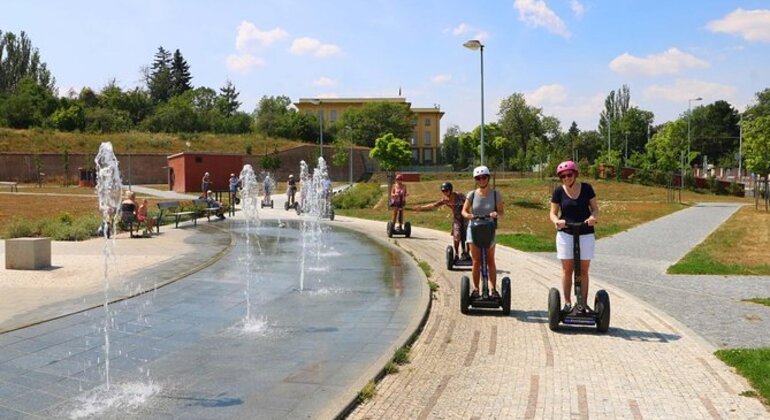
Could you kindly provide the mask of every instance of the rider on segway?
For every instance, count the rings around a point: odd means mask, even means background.
[[[562,270],[562,286],[565,302],[562,312],[570,312],[572,304],[571,294],[573,273],[575,269],[575,263],[573,259],[573,236],[567,227],[568,223],[582,223],[579,233],[580,259],[580,277],[582,302],[588,302],[589,277],[588,273],[591,260],[594,255],[594,247],[595,243],[594,226],[598,221],[599,208],[594,190],[590,184],[576,181],[579,173],[576,163],[572,161],[564,161],[557,166],[557,175],[563,184],[556,188],[552,195],[551,202],[550,219],[558,231],[556,236],[557,258],[561,260]]]
[[[403,181],[403,176],[399,174],[395,178],[396,182],[392,187],[390,194],[390,206],[393,210],[392,225],[396,226],[396,221],[398,218],[398,224],[397,231],[403,231],[403,211],[406,204],[407,188]]]
[[[452,228],[450,233],[453,237],[453,242],[455,261],[469,258],[467,244],[465,244],[467,224],[467,220],[462,216],[462,210],[466,199],[465,195],[459,192],[453,192],[453,185],[449,182],[443,182],[440,187],[443,197],[434,203],[414,207],[413,210],[418,211],[435,209],[442,206],[446,206],[451,209],[453,218]],[[464,247],[460,252],[460,244],[463,243]]]
[[[489,186],[490,174],[488,167],[484,166],[474,168],[473,175],[478,187],[468,194],[463,206],[462,216],[469,221],[475,217],[489,217],[495,220],[496,225],[497,219],[504,214],[504,204],[501,194]],[[471,294],[471,299],[479,297],[479,287],[481,272],[481,249],[473,243],[469,224],[466,235],[468,241],[473,262],[472,269],[473,290]],[[500,295],[496,288],[497,278],[495,259],[495,244],[494,239],[486,252],[486,259],[491,289],[490,297],[499,299]]]
[[[293,208],[295,205],[295,197],[297,190],[297,182],[295,179],[293,174],[290,174],[288,178],[287,185],[287,202],[286,209]]]

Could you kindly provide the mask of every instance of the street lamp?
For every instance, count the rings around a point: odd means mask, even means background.
[[[347,130],[349,138],[350,143],[349,174],[349,182],[351,189],[353,186],[353,140],[352,136],[351,131],[352,130],[350,126],[346,126],[345,129]]]
[[[321,99],[315,99],[310,102],[319,107],[318,115],[319,121],[319,132],[320,152],[320,157],[323,157],[323,111],[321,108],[321,103],[322,103]]]
[[[684,176],[685,168],[689,163],[689,158],[691,146],[691,126],[690,122],[691,118],[691,101],[701,101],[703,97],[698,97],[696,98],[688,99],[688,116],[687,120],[688,124],[688,137],[687,154],[683,163],[681,185],[682,189],[684,186]]]
[[[739,141],[738,164],[738,182],[742,181],[741,180],[742,174],[742,148],[743,128],[743,113],[740,114],[739,135]],[[746,118],[750,120],[752,118]]]
[[[132,184],[131,157],[131,140],[129,140],[128,143],[128,190],[131,191],[132,189]]]
[[[485,157],[484,123],[484,64],[483,55],[484,45],[478,40],[469,40],[462,45],[468,49],[475,50],[480,50],[481,72],[481,128],[480,132],[481,140],[481,148],[480,152],[481,158],[481,165],[484,165]]]

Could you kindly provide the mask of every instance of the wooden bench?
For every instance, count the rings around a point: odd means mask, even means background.
[[[9,187],[11,192],[18,192],[18,183],[16,182],[6,181],[2,181],[1,183],[0,181],[0,185]]]
[[[164,202],[158,202],[157,204],[159,211],[156,220],[156,231],[159,233],[161,223],[164,217],[173,217],[175,221],[175,227],[178,228],[178,225],[184,216],[189,216],[196,227],[197,225],[198,210],[184,211],[179,211],[181,204],[179,201],[166,201]]]

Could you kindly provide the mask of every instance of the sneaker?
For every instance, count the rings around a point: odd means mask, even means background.
[[[471,293],[471,298],[478,298],[480,295],[478,290],[474,289]]]
[[[496,289],[493,289],[490,296],[493,298],[500,298],[500,295]]]
[[[225,220],[226,218],[223,214],[221,215],[219,215],[220,220]]]
[[[562,312],[570,312],[572,307],[571,304],[572,303],[565,303],[564,308],[563,306]]]

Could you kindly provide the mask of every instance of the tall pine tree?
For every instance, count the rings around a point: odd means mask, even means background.
[[[225,85],[221,88],[219,97],[217,101],[217,105],[221,113],[226,117],[231,117],[236,113],[241,103],[237,101],[239,94],[230,80],[228,80]]]
[[[25,77],[29,78],[52,94],[56,93],[55,81],[47,67],[46,63],[41,62],[38,49],[32,47],[32,42],[22,30],[18,37],[13,33],[0,31],[0,93],[10,94],[15,91],[20,81]]]
[[[178,48],[174,53],[171,68],[171,82],[172,86],[171,91],[171,96],[177,96],[183,94],[185,91],[193,89],[191,83],[192,77],[190,71],[190,67],[182,55]]]
[[[166,102],[172,95],[172,79],[171,66],[172,62],[170,53],[162,47],[159,47],[155,55],[155,59],[149,73],[146,77],[146,81],[151,97],[154,102]]]

